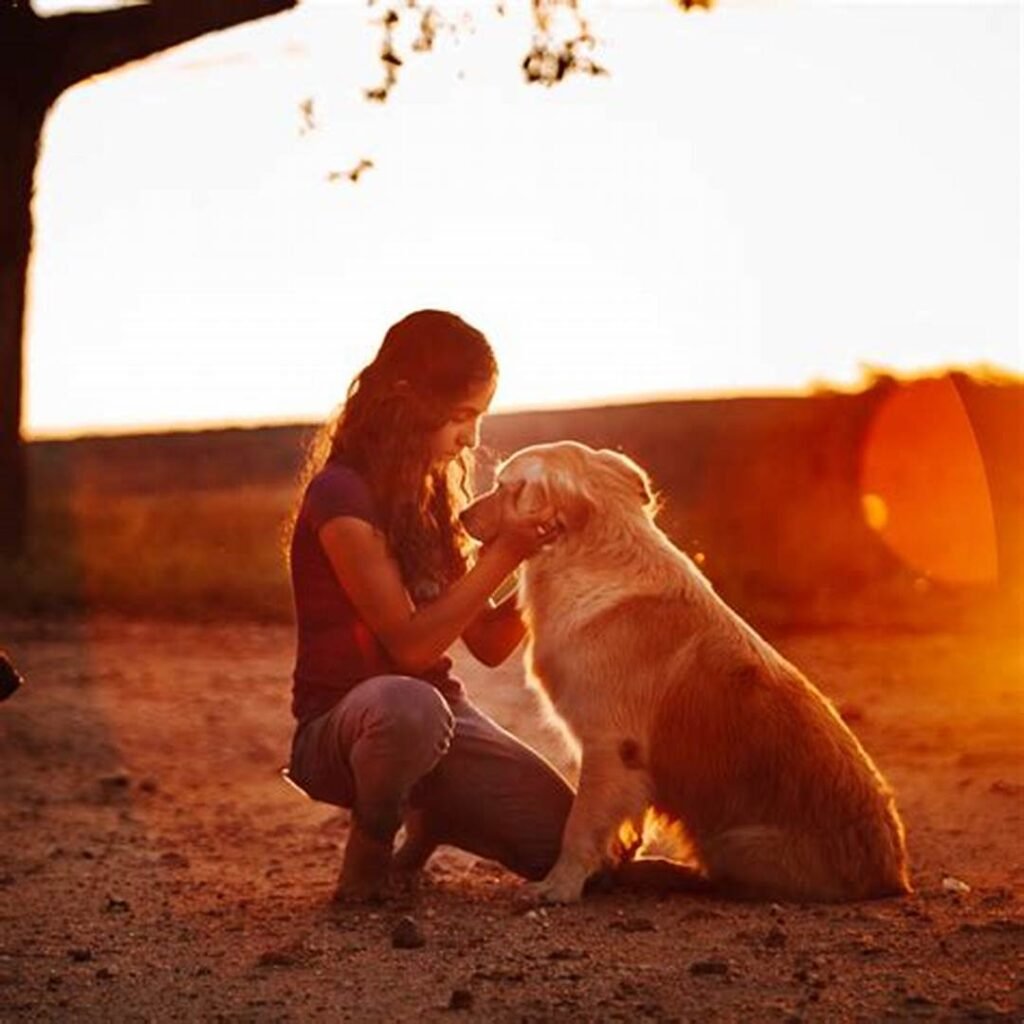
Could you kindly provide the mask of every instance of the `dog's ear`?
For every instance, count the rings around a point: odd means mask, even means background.
[[[532,474],[516,483],[513,493],[514,506],[518,512],[528,514],[541,512],[552,504],[547,484],[544,478],[538,474]]]
[[[597,503],[583,480],[579,475],[562,470],[550,469],[547,477],[551,502],[556,511],[556,517],[568,531],[577,531],[583,527],[597,507]]]
[[[639,465],[623,453],[603,448],[598,454],[601,458],[604,464],[616,474],[617,478],[630,487],[638,497],[642,506],[649,510],[655,505],[656,499],[648,475]]]

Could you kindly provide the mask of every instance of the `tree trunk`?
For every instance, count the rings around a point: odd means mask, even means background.
[[[34,110],[17,110],[4,99],[0,101],[0,137],[3,141],[3,157],[0,161],[0,554],[16,554],[24,550],[27,520],[27,480],[26,451],[21,436],[23,377],[23,332],[27,275],[32,233],[31,200],[37,149],[46,107],[37,104]]]
[[[24,551],[27,534],[28,479],[26,453],[22,436],[23,346],[27,273],[32,241],[31,200],[39,140],[46,112],[63,90],[93,75],[103,73],[208,33],[293,8],[298,0],[154,0],[150,3],[94,13],[75,13],[43,18],[34,14],[27,0],[0,0],[0,554],[10,556]]]

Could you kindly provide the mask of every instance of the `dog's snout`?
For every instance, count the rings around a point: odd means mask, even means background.
[[[500,505],[493,491],[474,500],[459,515],[460,523],[470,536],[483,543],[491,541],[497,533],[500,523]]]

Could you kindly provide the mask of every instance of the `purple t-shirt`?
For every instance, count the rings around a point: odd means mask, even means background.
[[[293,715],[302,722],[329,709],[355,685],[369,677],[397,673],[394,661],[361,617],[337,578],[318,538],[319,529],[329,520],[339,517],[354,517],[381,529],[370,488],[357,472],[339,460],[332,460],[309,482],[297,517],[291,541],[290,565],[297,626],[297,646],[292,705]],[[462,692],[461,683],[450,676],[451,660],[445,657],[419,675],[446,695],[455,696]]]

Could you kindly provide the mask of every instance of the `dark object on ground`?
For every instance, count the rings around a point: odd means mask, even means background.
[[[412,917],[402,916],[394,928],[392,934],[392,946],[397,949],[412,949],[421,948],[426,944],[426,940],[417,922]]]
[[[16,670],[5,653],[0,650],[0,701],[7,699],[22,685],[23,679]]]

